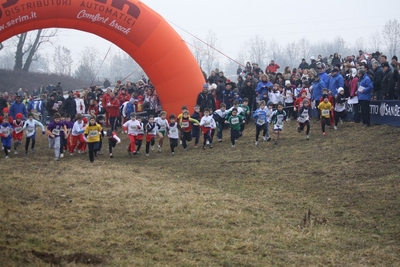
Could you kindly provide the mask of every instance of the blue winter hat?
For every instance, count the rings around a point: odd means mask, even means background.
[[[203,89],[208,89],[209,86],[208,83],[206,83],[203,85]]]

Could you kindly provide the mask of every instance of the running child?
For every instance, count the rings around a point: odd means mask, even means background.
[[[5,154],[5,158],[8,159],[9,157],[9,152],[11,148],[12,136],[12,134],[14,130],[12,126],[9,122],[9,118],[8,115],[4,115],[6,116],[3,116],[1,125],[0,126],[0,134],[2,145],[4,149]]]
[[[245,119],[243,116],[238,114],[238,110],[235,108],[233,108],[231,114],[225,122],[225,123],[229,124],[231,131],[231,138],[232,148],[236,147],[235,146],[236,139],[238,139],[240,135],[241,123],[245,123]]]
[[[203,150],[207,149],[206,148],[207,140],[209,143],[209,148],[212,148],[212,139],[211,135],[212,129],[216,128],[216,124],[215,121],[211,115],[210,117],[210,110],[207,108],[205,108],[204,111],[204,116],[202,117],[199,125],[202,127],[202,131],[204,139],[203,144]]]
[[[157,134],[159,138],[158,147],[158,152],[162,152],[161,151],[163,145],[164,137],[166,134],[167,127],[168,125],[168,121],[166,118],[167,112],[163,111],[161,111],[158,118],[157,116],[155,119],[155,122],[160,126],[158,130]]]
[[[60,156],[61,158],[64,157],[64,151],[69,151],[69,147],[72,142],[72,136],[71,134],[74,123],[70,120],[72,119],[70,114],[66,114],[65,117],[64,125],[66,126],[67,130],[66,132],[62,131],[61,133],[65,134],[64,135],[64,137],[60,139]],[[63,118],[61,116],[61,122]]]
[[[218,142],[222,142],[224,125],[225,125],[225,121],[228,114],[228,111],[226,111],[226,107],[225,103],[221,103],[220,105],[220,109],[216,110],[213,114],[213,117],[216,123],[217,127],[217,136]]]
[[[245,110],[241,107],[239,107],[239,102],[235,100],[233,101],[233,105],[228,111],[228,113],[226,117],[227,119],[230,115],[231,117],[232,111],[235,107],[237,111],[237,115],[239,115],[245,118]],[[239,137],[241,137],[244,129],[244,123],[240,122],[241,126],[240,130],[239,131]]]
[[[330,116],[332,109],[332,105],[329,101],[329,96],[326,94],[325,94],[322,96],[323,100],[318,106],[318,108],[321,112],[321,123],[322,133],[324,137],[326,134],[325,130],[326,126],[326,125],[330,126]]]
[[[41,127],[43,136],[45,134],[45,130],[44,125],[40,122],[34,119],[33,113],[28,113],[28,120],[24,122],[23,131],[24,129],[26,133],[25,152],[26,157],[28,154],[28,150],[30,142],[31,141],[32,141],[31,146],[31,150],[34,154],[34,150],[36,138],[36,128],[37,126]]]
[[[61,128],[65,128],[64,129],[65,132],[67,130],[65,125],[60,121],[61,117],[60,113],[55,113],[53,116],[53,120],[47,127],[47,131],[46,131],[49,136],[48,141],[49,139],[49,147],[54,150],[55,155],[54,160],[58,162],[60,155],[60,136]]]
[[[246,122],[249,122],[251,118],[251,110],[249,106],[249,100],[246,96],[245,98],[244,96],[242,104],[239,104],[239,108],[240,106],[243,110],[245,115]],[[242,130],[243,132],[243,129]]]
[[[298,112],[298,117],[299,127],[300,131],[303,131],[305,126],[306,126],[306,140],[309,140],[310,124],[309,118],[310,118],[311,107],[309,101],[306,99],[303,100],[303,105]]]
[[[283,109],[283,105],[280,101],[277,105],[277,110],[274,111],[271,116],[271,121],[274,125],[274,129],[275,139],[274,144],[277,145],[280,137],[280,134],[282,130],[284,125],[284,121],[286,120],[286,113]]]
[[[187,142],[190,142],[192,139],[192,124],[195,125],[199,125],[200,122],[194,119],[189,117],[189,111],[187,110],[183,112],[183,114],[181,118],[180,126],[181,130],[181,140],[184,150],[188,149],[187,148]]]
[[[13,131],[12,135],[14,143],[14,155],[18,154],[18,146],[20,146],[22,144],[23,132],[24,121],[22,120],[23,116],[22,113],[18,113],[16,114],[16,118],[12,123],[14,131]]]
[[[154,116],[152,115],[150,115],[148,119],[148,122],[145,127],[146,129],[146,156],[149,156],[149,151],[151,146],[151,150],[155,149],[154,148],[155,140],[159,126],[158,124],[154,122]]]
[[[178,145],[179,133],[181,129],[180,125],[176,122],[176,118],[174,114],[169,115],[170,123],[168,124],[167,131],[170,143],[171,154],[174,155],[175,153],[175,149]]]
[[[346,96],[345,98],[344,89],[341,87],[338,88],[338,93],[335,98],[334,117],[334,129],[337,130],[337,126],[340,119],[341,121],[342,124],[342,120],[347,116],[346,106],[346,102],[348,99]]]
[[[71,133],[71,140],[69,149],[70,151],[70,156],[72,156],[75,149],[76,148],[77,148],[78,154],[84,153],[86,149],[86,144],[84,136],[84,131],[85,123],[84,123],[82,114],[77,114],[76,116],[76,120],[73,126]],[[79,140],[79,145],[77,145],[77,144]]]
[[[87,126],[86,126],[84,130],[84,134],[86,141],[88,145],[89,155],[90,162],[93,163],[94,161],[94,157],[97,157],[97,154],[99,150],[100,136],[100,135],[102,131],[102,127],[98,124],[96,122],[96,116],[92,115],[89,120],[89,122]]]
[[[195,138],[195,142],[194,147],[197,148],[198,142],[199,144],[200,134],[200,126],[192,123],[192,137]],[[201,119],[200,110],[200,106],[197,106],[197,104],[194,108],[194,112],[191,116],[191,118],[196,119],[194,120],[200,121]]]
[[[135,142],[137,149],[136,148],[136,153],[139,154],[140,148],[141,148],[144,136],[144,127],[141,116],[137,116],[137,121],[139,122],[140,126],[141,127],[137,130],[137,134],[135,138]]]
[[[265,137],[267,134],[268,130],[268,119],[265,100],[264,102],[262,99],[259,103],[259,108],[254,112],[253,116],[255,120],[256,132],[255,141],[255,145],[258,146],[259,135],[260,135],[261,130],[263,131],[262,136],[264,137],[264,141],[266,140]],[[270,139],[269,135],[268,138]]]
[[[131,120],[128,121],[123,124],[123,129],[128,135],[130,142],[127,149],[129,155],[133,154],[135,155],[137,154],[136,141],[136,136],[138,135],[138,131],[141,127],[140,121],[136,120],[136,113],[131,113],[130,116]]]
[[[106,134],[108,139],[109,151],[110,155],[109,153],[110,158],[113,158],[113,149],[116,145],[117,144],[121,143],[121,139],[117,136],[116,132],[115,132],[111,130],[107,130],[107,132]]]
[[[330,122],[329,126],[331,129],[334,124],[334,113],[333,109],[335,105],[335,98],[334,98],[329,90],[330,89],[324,88],[322,91],[322,97],[320,98],[320,102],[321,104],[324,100],[324,95],[327,95],[329,103],[331,103],[332,107],[332,109],[330,115]]]

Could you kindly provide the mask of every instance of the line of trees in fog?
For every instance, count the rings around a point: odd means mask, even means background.
[[[244,41],[239,53],[234,57],[234,61],[228,60],[214,48],[223,51],[223,47],[219,46],[218,37],[211,29],[203,40],[193,39],[189,46],[202,69],[208,74],[213,69],[218,68],[225,71],[225,75],[235,75],[239,62],[243,64],[248,61],[258,63],[262,70],[272,59],[282,67],[286,66],[297,67],[303,57],[309,61],[310,57],[320,55],[324,57],[336,53],[345,56],[356,54],[360,50],[371,52],[382,51],[390,57],[397,54],[400,50],[400,23],[395,19],[387,22],[381,31],[377,31],[368,36],[359,38],[355,40],[345,40],[338,35],[331,40],[313,43],[305,37],[283,45],[274,39],[267,40],[259,34]],[[130,76],[129,79],[134,80],[139,79],[143,73],[139,65],[128,55],[122,51],[112,52],[108,54],[103,63],[104,56],[94,47],[84,47],[77,62],[73,60],[73,54],[68,48],[60,45],[56,46],[52,55],[45,52],[49,46],[53,46],[53,41],[57,34],[57,29],[47,29],[34,31],[17,35],[0,45],[0,68],[27,71],[51,73],[67,76],[71,76],[89,83],[96,77],[107,77],[112,81]]]

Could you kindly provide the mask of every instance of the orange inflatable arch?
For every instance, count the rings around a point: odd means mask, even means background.
[[[132,0],[0,0],[0,42],[21,33],[42,28],[64,28],[75,29],[95,34],[113,43],[131,56],[143,69],[149,77],[157,90],[163,109],[170,113],[179,113],[182,105],[193,106],[204,81],[199,65],[185,43],[172,27],[158,14],[140,1]]]

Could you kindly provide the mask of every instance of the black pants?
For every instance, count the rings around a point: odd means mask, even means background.
[[[366,100],[359,100],[359,104],[361,107],[361,114],[364,126],[365,125],[370,125],[370,101]]]
[[[360,114],[359,110],[360,106],[357,102],[357,104],[353,104],[353,119],[355,123],[359,123],[360,121]]]
[[[235,145],[235,140],[239,138],[240,134],[239,136],[239,130],[232,130],[231,128],[231,141],[232,145]]]
[[[7,156],[9,155],[8,149],[9,150],[12,148],[10,146],[3,146],[6,157]]]
[[[64,153],[64,149],[66,148],[68,139],[65,138],[65,136],[61,136],[60,139],[60,154]]]
[[[262,136],[265,136],[266,134],[266,127],[265,127],[266,125],[264,124],[262,125],[256,125],[256,141],[258,141],[260,132],[261,132],[261,130],[263,131]]]
[[[206,133],[202,135],[204,136],[203,147],[207,146],[206,145],[206,141],[208,140],[210,144],[212,144],[212,140],[211,129]]]
[[[330,118],[321,117],[321,122],[322,132],[325,132],[326,125],[330,126]]]
[[[339,119],[343,119],[347,116],[347,112],[348,111],[344,110],[340,112],[336,111],[334,111],[334,116],[335,124],[333,125],[337,126],[338,124]]]
[[[34,149],[35,143],[35,135],[30,136],[32,137],[26,137],[25,150],[27,152],[29,147],[30,141],[31,139],[32,141],[31,149]]]
[[[99,149],[99,142],[90,142],[89,144],[88,142],[89,154],[90,162],[93,162],[94,161],[95,153],[97,153]]]
[[[192,131],[192,137],[196,138],[195,139],[195,144],[196,146],[199,142],[200,134],[200,127],[198,126],[193,126]]]
[[[112,131],[116,131],[117,127],[117,117],[111,117],[109,118],[110,122],[111,128]]]
[[[153,137],[150,142],[146,142],[146,154],[149,154],[150,146],[154,146],[155,142],[155,138]]]
[[[109,153],[112,154],[112,151],[113,149],[116,145],[117,141],[115,139],[111,138],[108,139],[109,149]]]
[[[299,129],[302,131],[303,131],[305,126],[306,126],[306,135],[309,135],[310,129],[310,124],[309,120],[305,121],[304,123],[300,123],[299,125]]]
[[[139,151],[141,147],[142,143],[143,140],[139,140],[135,139],[136,148],[136,152],[140,152]]]
[[[292,116],[294,112],[294,103],[288,103],[286,104],[290,107],[285,107],[284,109],[287,115],[287,119],[288,118],[290,119]]]
[[[188,148],[187,147],[187,142],[192,140],[192,133],[190,132],[184,132],[183,130],[182,135],[182,144],[184,149]]]
[[[178,145],[178,139],[176,138],[169,138],[170,142],[171,153],[172,152],[174,152],[175,147],[179,146]]]

